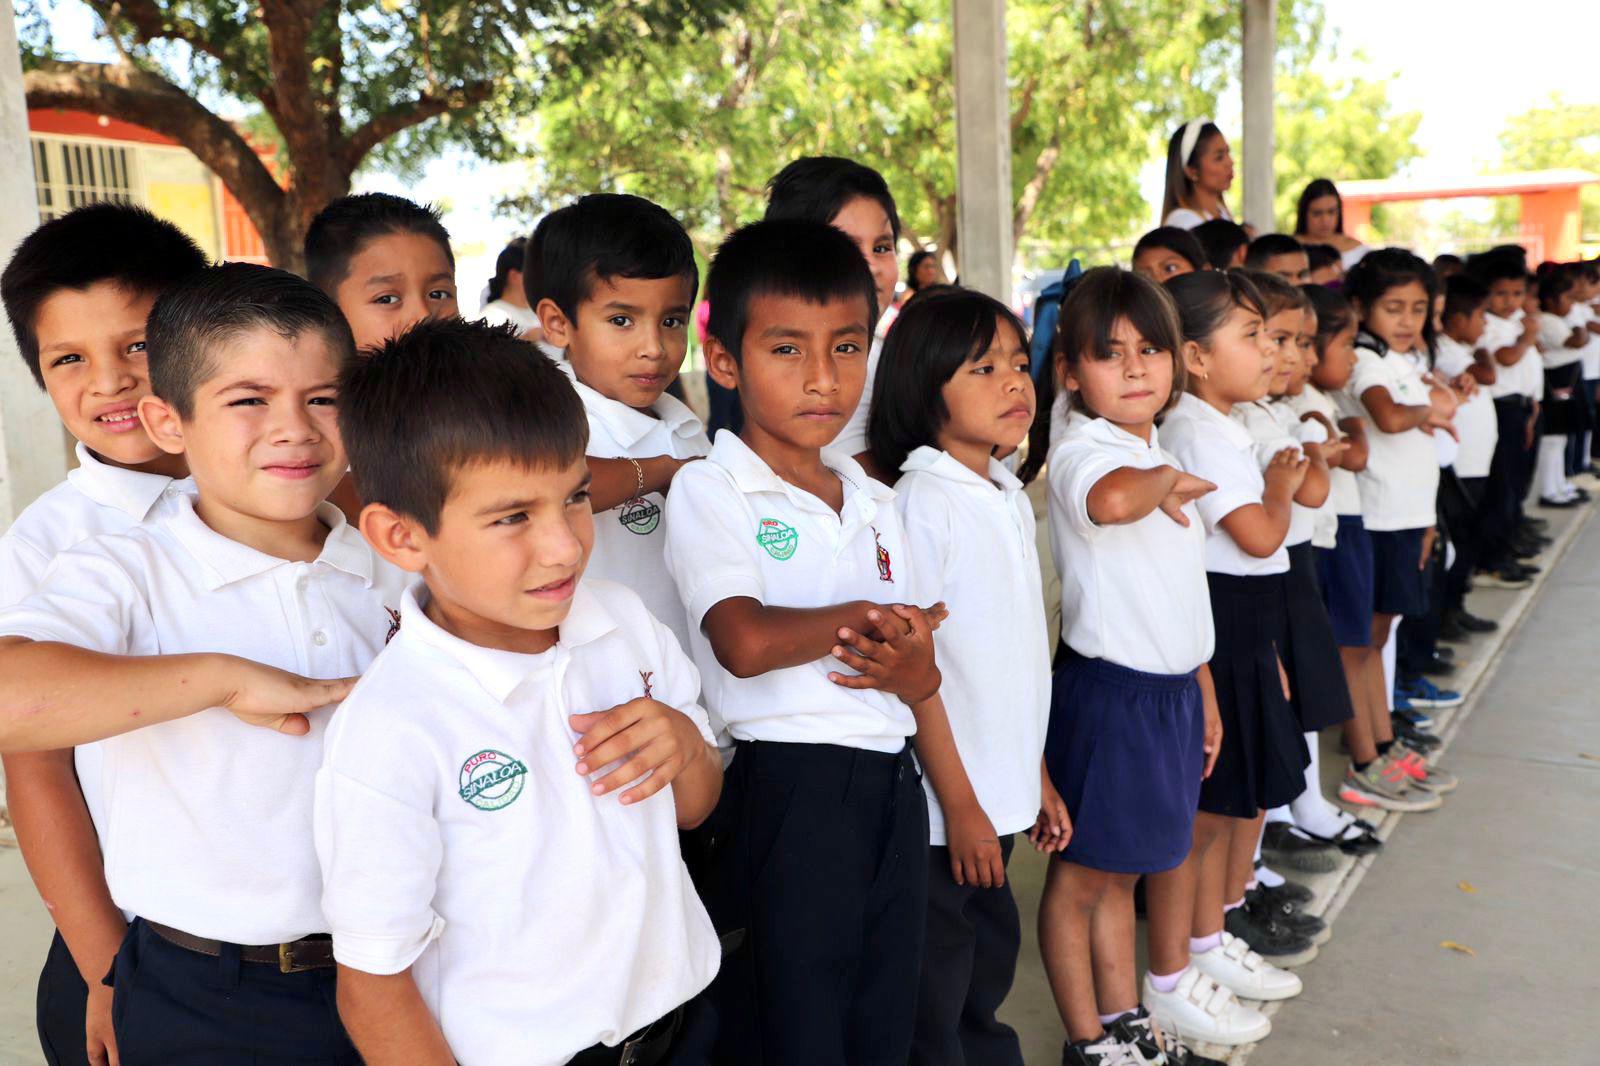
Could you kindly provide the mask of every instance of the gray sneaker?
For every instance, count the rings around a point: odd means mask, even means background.
[[[1404,751],[1399,760],[1399,765],[1406,769],[1413,788],[1441,795],[1452,791],[1458,786],[1459,781],[1456,775],[1432,763],[1425,755],[1398,742],[1396,747]]]
[[[1442,806],[1442,799],[1438,794],[1410,788],[1412,779],[1406,767],[1400,763],[1396,753],[1411,754],[1403,749],[1391,749],[1390,753],[1370,763],[1364,771],[1357,771],[1352,763],[1338,792],[1339,800],[1349,806],[1410,813],[1433,810]]]

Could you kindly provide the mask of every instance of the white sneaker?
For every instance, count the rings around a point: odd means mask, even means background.
[[[1223,930],[1221,945],[1206,952],[1191,954],[1191,965],[1240,997],[1260,1001],[1271,1001],[1291,998],[1301,993],[1303,986],[1301,979],[1293,973],[1275,966],[1250,948],[1245,941]]]
[[[1159,992],[1152,986],[1147,975],[1143,984],[1143,1001],[1147,1010],[1161,1027],[1187,1040],[1227,1046],[1236,1046],[1262,1040],[1271,1032],[1271,1021],[1259,1011],[1242,1004],[1232,991],[1223,987],[1192,965],[1186,969],[1173,992]]]

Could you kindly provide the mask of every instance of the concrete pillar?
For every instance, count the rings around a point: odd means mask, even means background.
[[[961,282],[1009,304],[1014,250],[1010,123],[1004,0],[953,0],[954,30],[954,81],[956,102],[958,163],[958,246]]]
[[[64,478],[66,466],[60,425],[48,400],[23,363],[8,325],[0,328],[0,529],[5,528],[32,499]],[[8,261],[17,243],[39,223],[17,35],[13,15],[0,15],[0,261]]]
[[[1242,95],[1243,135],[1243,219],[1253,225],[1259,234],[1278,230],[1274,209],[1275,187],[1273,160],[1275,150],[1273,82],[1276,37],[1274,0],[1243,0]]]

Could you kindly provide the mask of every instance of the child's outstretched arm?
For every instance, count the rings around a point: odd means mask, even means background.
[[[0,636],[0,752],[43,751],[68,748],[221,706],[246,723],[300,736],[310,729],[305,714],[344,699],[357,679],[313,680],[230,655],[212,653],[146,656],[109,655],[55,642]]]
[[[1122,466],[1100,478],[1088,492],[1087,508],[1090,519],[1098,526],[1129,524],[1140,520],[1159,508],[1181,526],[1187,526],[1189,521],[1182,511],[1182,506],[1217,488],[1213,483],[1186,473],[1169,464],[1149,469]]]
[[[367,1066],[455,1066],[456,1061],[437,1022],[424,1003],[409,969],[390,975],[371,974],[339,964],[337,968],[337,1002],[340,1018]]]
[[[1368,461],[1369,451],[1365,425],[1362,419],[1353,417],[1339,420],[1338,426],[1348,442],[1347,447],[1340,460],[1340,467],[1346,471],[1359,472],[1365,469]]]
[[[1322,454],[1321,447],[1313,442],[1302,446],[1308,461],[1305,479],[1294,495],[1293,502],[1309,508],[1319,508],[1328,498],[1330,485],[1328,475],[1328,465]]]
[[[654,492],[666,493],[675,474],[685,465],[693,460],[675,458],[663,455],[641,459],[586,457],[592,478],[589,491],[592,511],[598,513],[617,507],[639,496]]]
[[[982,808],[960,757],[942,698],[936,695],[911,707],[918,729],[912,741],[943,812],[952,875],[957,885],[974,885],[986,888],[1004,885],[1005,867],[998,833]]]
[[[574,748],[577,773],[586,776],[621,759],[621,764],[591,785],[592,794],[601,796],[633,784],[618,800],[625,805],[641,802],[671,784],[680,828],[689,829],[698,826],[712,812],[721,793],[722,763],[716,747],[703,737],[697,725],[678,709],[652,698],[639,698],[601,712],[571,715],[570,725],[582,737]]]
[[[1432,412],[1431,405],[1405,405],[1396,402],[1385,386],[1375,385],[1362,392],[1359,399],[1371,416],[1373,423],[1385,433],[1396,434],[1420,427],[1427,422]]]
[[[1304,480],[1309,461],[1298,449],[1285,448],[1274,456],[1264,473],[1265,486],[1261,503],[1244,505],[1230,512],[1220,520],[1220,526],[1237,544],[1242,551],[1256,558],[1266,558],[1278,550],[1286,538],[1292,514],[1292,505],[1295,494]]]
[[[937,695],[942,680],[935,661],[933,635],[936,624],[930,616],[916,607],[896,603],[888,611],[874,610],[868,613],[875,634],[872,638],[849,628],[838,630],[839,643],[831,650],[835,658],[859,673],[855,675],[830,674],[829,679],[842,687],[857,689],[877,689],[888,692],[912,707]]]
[[[111,989],[102,984],[127,930],[123,915],[113,902],[104,875],[103,859],[94,827],[76,776],[71,749],[56,751],[12,754],[4,758],[8,805],[24,860],[37,890],[87,986],[86,1033],[88,1058],[94,1062],[116,1061],[116,1047],[111,1018]]]
[[[839,642],[841,629],[870,633],[876,619],[882,619],[890,608],[867,601],[855,601],[823,608],[789,608],[768,606],[750,597],[731,597],[710,607],[701,625],[720,664],[736,677],[749,678],[777,669],[803,665],[829,655]],[[936,604],[926,612],[937,622],[945,616],[943,604]]]

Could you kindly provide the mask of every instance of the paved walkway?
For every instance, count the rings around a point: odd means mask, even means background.
[[[1572,530],[1586,514],[1551,515],[1564,555],[1542,586],[1524,593],[1474,592],[1473,611],[1502,619],[1509,639],[1477,642],[1462,649],[1466,681],[1495,670],[1443,727],[1451,742],[1444,760],[1464,782],[1440,811],[1387,819],[1388,845],[1382,855],[1317,879],[1315,908],[1334,918],[1334,938],[1302,972],[1307,992],[1276,1010],[1272,1038],[1234,1055],[1234,1063],[1342,1066],[1355,1062],[1405,1062],[1408,1066],[1500,1060],[1509,1056],[1547,1066],[1595,1063],[1586,1025],[1600,996],[1600,926],[1593,905],[1600,885],[1600,707],[1591,678],[1600,650],[1600,521]],[[32,1066],[41,1060],[33,1029],[34,982],[51,930],[16,851],[0,851],[0,1066]],[[1052,1066],[1059,1061],[1061,1030],[1033,940],[1032,924],[1045,865],[1032,852],[1019,852],[1011,870],[1027,930],[1018,982],[1004,1014],[1022,1033],[1029,1066]],[[1323,769],[1330,782],[1343,768],[1331,741],[1324,749]],[[1470,956],[1440,947],[1448,939],[1473,950]]]

